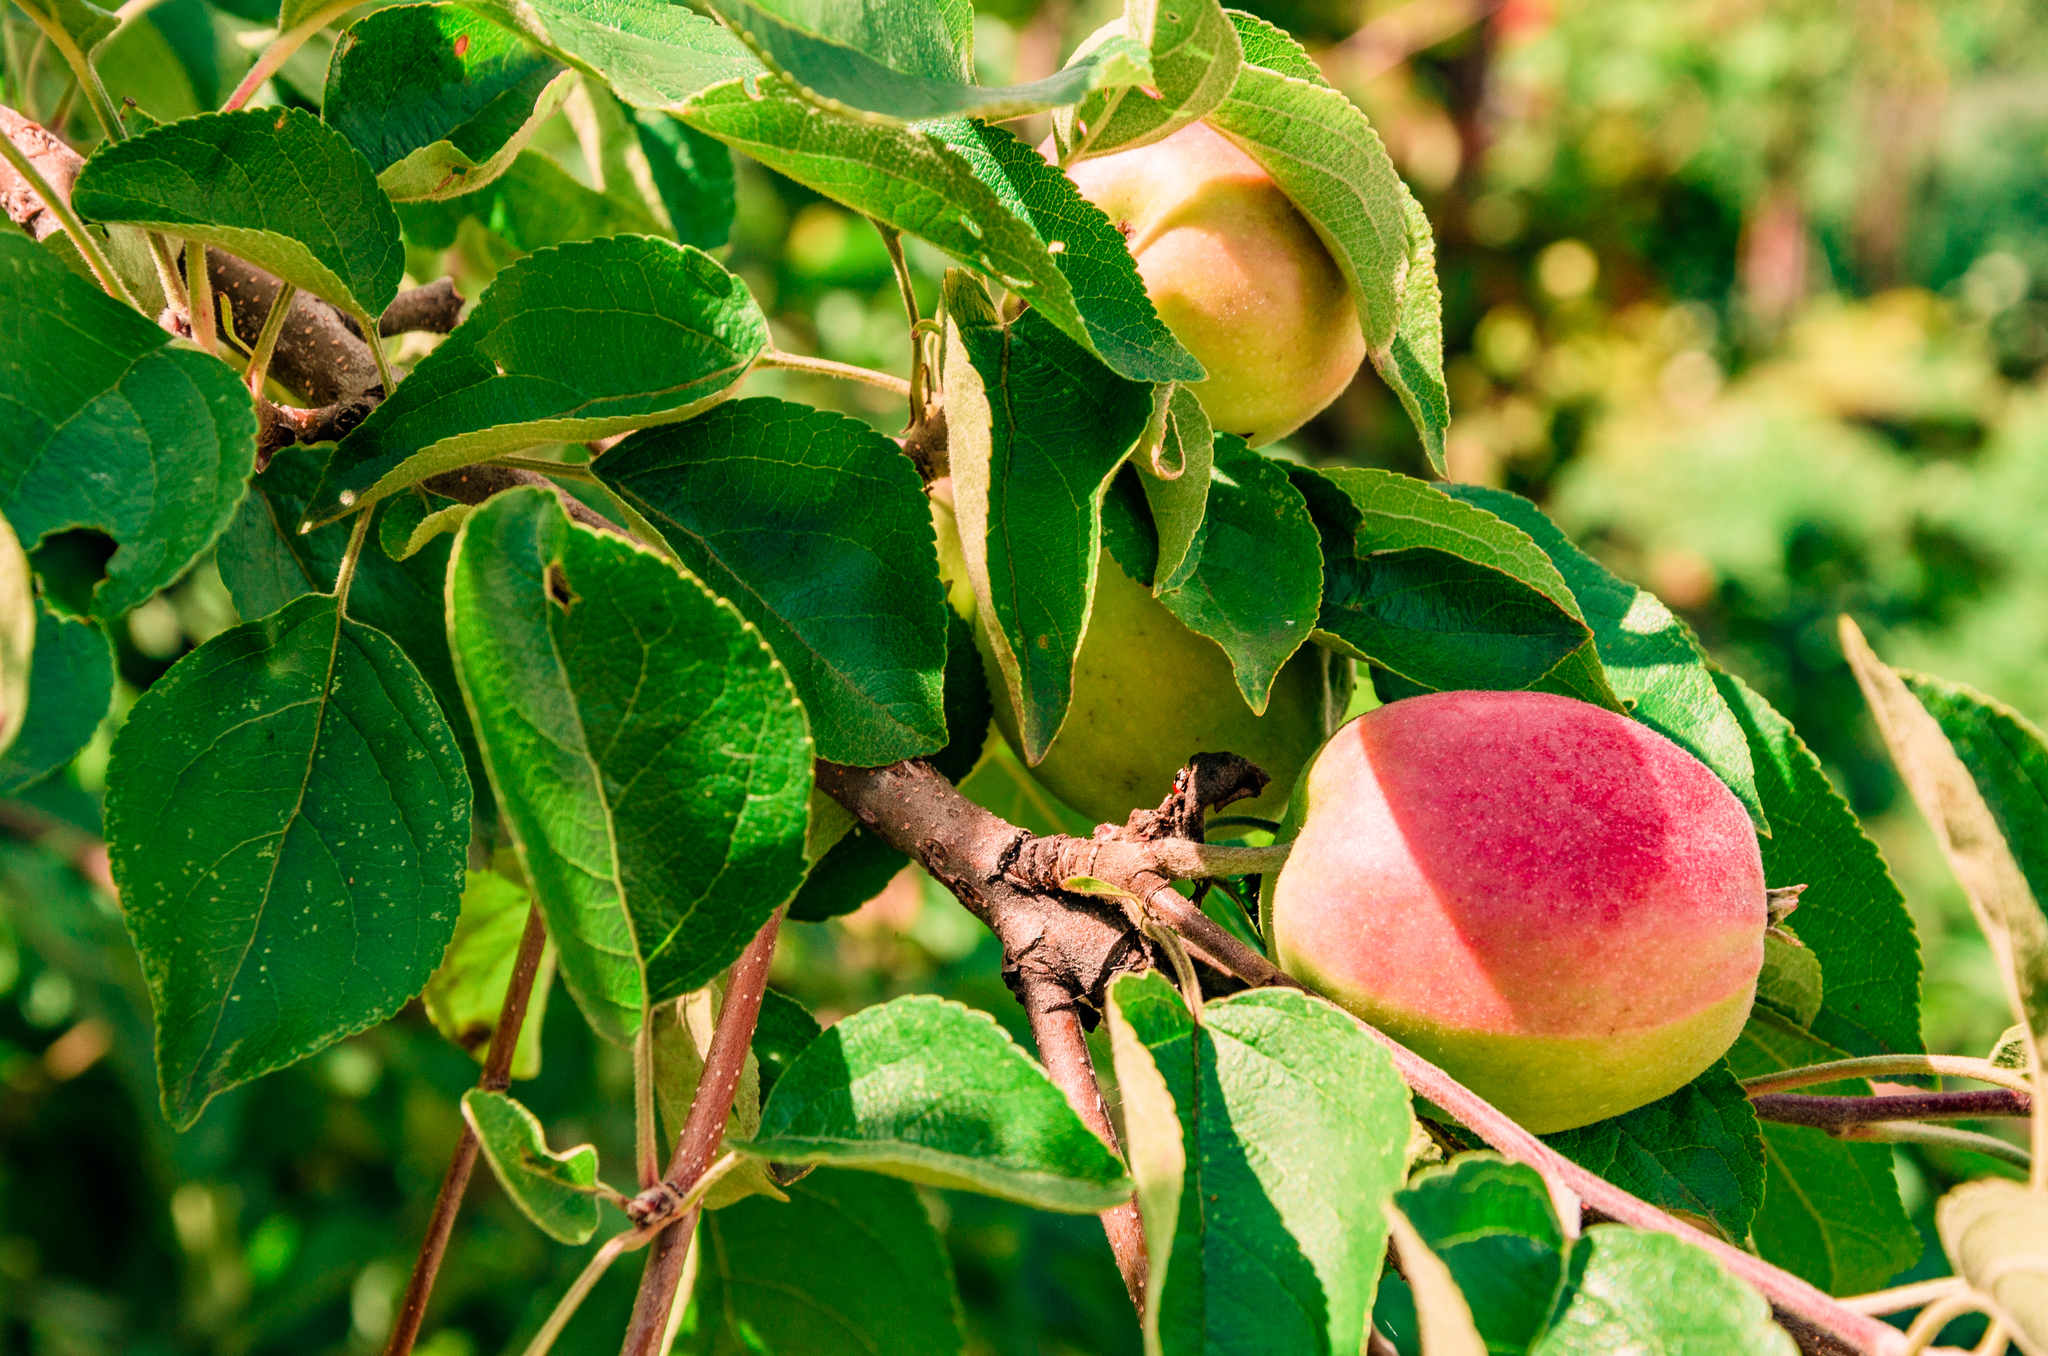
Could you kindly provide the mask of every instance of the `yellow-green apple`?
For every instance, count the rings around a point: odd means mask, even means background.
[[[1703,764],[1662,736],[1624,716],[1564,697],[1524,692],[1447,692],[1396,701],[1344,725],[1316,758],[1306,782],[1300,833],[1268,900],[1276,959],[1288,972],[1439,1065],[1532,1131],[1547,1134],[1640,1107],[1681,1087],[1722,1057],[1745,1023],[1763,958],[1767,895],[1756,836],[1741,803]]]
[[[1075,664],[1071,705],[1043,760],[1032,771],[1043,785],[1067,804],[1098,822],[1123,824],[1132,808],[1154,808],[1172,788],[1175,773],[1194,752],[1231,752],[1258,764],[1273,780],[1262,797],[1233,805],[1230,812],[1279,818],[1294,783],[1347,705],[1351,661],[1306,643],[1275,677],[1264,715],[1255,715],[1236,687],[1230,660],[1218,644],[1190,630],[1104,552],[1100,555],[1095,596]],[[976,629],[995,702],[996,723],[1013,750],[1023,751],[1015,712],[982,627]]]
[[[1079,162],[1066,170],[1081,192],[1122,229],[1150,299],[1166,325],[1207,370],[1207,380],[1191,387],[1216,428],[1262,444],[1291,432],[1335,399],[1351,381],[1366,352],[1352,293],[1327,249],[1295,205],[1251,156],[1199,121],[1156,143]]]

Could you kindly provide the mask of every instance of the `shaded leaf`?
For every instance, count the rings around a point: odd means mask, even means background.
[[[1824,983],[1821,963],[1811,949],[1773,936],[1766,936],[1763,965],[1758,977],[1756,1001],[1802,1028],[1810,1028],[1820,1012],[1824,999]]]
[[[634,128],[655,188],[669,218],[672,232],[679,242],[709,251],[728,243],[735,209],[735,182],[732,158],[724,144],[694,129],[668,113],[634,109]]]
[[[593,1027],[615,1043],[630,1044],[644,1008],[698,988],[731,962],[801,880],[812,752],[801,707],[755,629],[699,583],[633,543],[573,526],[547,490],[505,491],[471,515],[459,534],[449,576],[449,624],[457,668],[498,797],[559,954],[563,978]]]
[[[1072,697],[1074,663],[1090,611],[1101,544],[1101,501],[1105,486],[1145,427],[1150,411],[1150,388],[1117,378],[1032,309],[1004,327],[977,281],[955,271],[947,283],[948,330],[944,377],[957,519],[983,625],[1009,690],[1028,761],[1042,757],[1058,731]]]
[[[415,248],[443,250],[460,245],[466,257],[481,270],[493,275],[525,254],[556,245],[614,235],[659,233],[658,223],[639,197],[597,192],[579,182],[546,155],[529,149],[518,153],[504,173],[482,189],[444,201],[404,203],[397,208],[407,238]]]
[[[14,793],[66,765],[94,737],[112,702],[115,671],[113,651],[108,635],[93,621],[64,617],[43,606],[35,612],[33,658],[27,690],[27,721],[0,761],[0,795]],[[12,662],[0,666],[12,672]]]
[[[1580,1128],[1542,1136],[1545,1142],[1568,1158],[1658,1207],[1697,1218],[1738,1243],[1749,1236],[1751,1223],[1765,1195],[1764,1157],[1757,1122],[1739,1082],[1723,1061],[1673,1094],[1630,1112]]]
[[[482,1153],[513,1203],[539,1228],[555,1241],[576,1246],[588,1242],[599,1224],[600,1206],[593,1189],[597,1178],[598,1155],[594,1147],[586,1143],[558,1155],[548,1149],[541,1124],[528,1109],[506,1094],[471,1088],[462,1097],[462,1114],[477,1137]]]
[[[102,144],[79,172],[72,203],[83,217],[153,229],[222,248],[372,324],[396,294],[404,268],[396,216],[368,161],[342,134],[301,109],[267,108],[205,114],[156,127],[126,140]]]
[[[327,75],[321,116],[365,155],[385,192],[394,200],[450,198],[479,188],[505,171],[540,124],[558,109],[570,90],[562,65],[484,18],[452,4],[406,4],[375,11],[349,27],[337,40]]]
[[[1319,630],[1339,648],[1426,690],[1543,688],[1621,709],[1600,668],[1591,630],[1566,582],[1539,546],[1516,525],[1412,477],[1364,468],[1294,469],[1290,475],[1304,493],[1323,539],[1324,574]]]
[[[231,369],[202,353],[172,346],[170,334],[76,275],[21,234],[0,234],[0,509],[27,550],[49,533],[87,526],[104,531],[119,545],[91,599],[92,616],[103,621],[118,617],[176,579],[218,536],[234,514],[254,461],[255,418],[248,393]]]
[[[675,1350],[700,1356],[754,1356],[761,1352],[864,1352],[951,1356],[964,1350],[963,1322],[947,1253],[914,1187],[884,1177],[824,1169],[789,1187],[789,1204],[755,1198],[706,1216],[701,1226],[696,1286]]]
[[[335,451],[308,516],[321,522],[427,477],[499,453],[554,440],[587,440],[686,418],[725,396],[768,342],[766,322],[744,283],[700,251],[647,237],[623,236],[568,244],[536,253],[504,270],[469,315]]]
[[[1187,556],[1194,562],[1183,583],[1160,594],[1161,600],[1188,629],[1215,640],[1230,657],[1239,691],[1254,713],[1263,714],[1274,678],[1317,625],[1322,586],[1322,554],[1318,533],[1303,496],[1282,465],[1252,450],[1235,434],[1217,436],[1203,520]]]
[[[1791,925],[1821,968],[1820,1011],[1807,1024],[1821,1040],[1854,1054],[1922,1051],[1919,1004],[1921,964],[1914,925],[1882,854],[1830,782],[1819,761],[1780,713],[1738,678],[1717,670],[1712,677],[1748,740],[1759,800],[1773,832],[1759,840],[1767,883],[1783,886],[1806,884]]]
[[[1762,835],[1770,832],[1759,798],[1748,740],[1736,716],[1715,685],[1713,673],[1688,627],[1652,594],[1616,577],[1569,541],[1561,529],[1526,499],[1503,490],[1454,483],[1443,492],[1485,508],[1527,533],[1549,555],[1570,587],[1594,633],[1599,658],[1611,687],[1628,705],[1629,714],[1687,750],[1708,766],[1741,800]]]
[[[186,656],[139,698],[114,744],[108,775],[106,830],[112,869],[152,993],[165,1115],[182,1130],[217,1092],[292,1063],[389,1017],[421,990],[446,948],[456,923],[468,840],[470,788],[454,739],[424,681],[391,639],[344,616],[332,595],[306,595],[264,619],[227,630]]]
[[[936,751],[947,742],[943,698],[948,616],[939,580],[930,511],[916,470],[891,439],[846,416],[770,398],[729,403],[687,423],[636,434],[598,460],[596,472],[660,533],[682,562],[759,627],[805,702],[820,757],[851,765],[876,766]]]
[[[1445,1166],[1422,1170],[1395,1199],[1414,1229],[1472,1305],[1471,1316],[1488,1351],[1522,1353],[1541,1335],[1560,1297],[1565,1280],[1564,1241],[1542,1178],[1531,1168],[1488,1153],[1463,1154]],[[1404,1248],[1403,1263],[1413,1277]]]
[[[1132,1185],[1114,1154],[1087,1129],[1057,1086],[987,1013],[928,995],[912,995],[862,1010],[832,1026],[810,1044],[778,1081],[765,1106],[757,1139],[737,1146],[763,1159],[861,1168],[931,1185],[970,1190],[1051,1210],[1080,1213],[1103,1210],[1128,1197]]]
[[[1241,48],[1235,25],[1217,0],[1138,0],[1126,4],[1124,15],[1097,30],[1077,48],[1070,61],[1086,59],[1100,45],[1119,35],[1135,39],[1148,51],[1153,77],[1144,87],[1126,85],[1092,91],[1075,106],[1055,112],[1054,128],[1065,163],[1159,141],[1211,112],[1233,88],[1241,61]]]
[[[773,989],[767,989],[764,994],[751,1048],[759,1067],[760,1096],[765,1099],[781,1075],[821,1033],[821,1026],[803,1004]]]
[[[1425,1356],[1485,1356],[1490,1349],[1475,1325],[1473,1313],[1449,1268],[1434,1254],[1404,1214],[1390,1202],[1385,1207],[1395,1250],[1400,1259],[1403,1277],[1410,1288],[1417,1313],[1420,1347]]]
[[[1020,85],[989,89],[962,80],[963,69],[937,6],[902,0],[890,5],[833,5],[804,0],[713,0],[714,8],[745,36],[751,49],[817,106],[839,114],[912,123],[959,115],[1002,120],[1073,103],[1092,89],[1145,83],[1152,76],[1146,51],[1133,41],[1100,44],[1090,55],[1048,78]]]
[[[58,47],[70,45],[83,54],[92,54],[114,34],[121,22],[116,14],[86,0],[28,0],[19,6]]]
[[[1896,1183],[1891,1145],[1838,1140],[1815,1128],[1765,1122],[1761,1127],[1765,1158],[1765,1194],[1753,1228],[1758,1253],[1771,1262],[1832,1294],[1860,1294],[1883,1286],[1920,1256],[1923,1241],[1902,1207]],[[1727,1059],[1739,1077],[1750,1078],[1844,1057],[1842,1053],[1768,1010],[1755,1010]],[[1802,1090],[1833,1095],[1868,1096],[1872,1089],[1863,1079]]]
[[[1157,558],[1149,581],[1156,594],[1184,583],[1197,561],[1196,543],[1206,512],[1213,471],[1215,434],[1198,400],[1187,387],[1177,385],[1164,395],[1168,403],[1158,453],[1134,457],[1142,478],[1140,486],[1151,513],[1157,541]]]
[[[1110,991],[1113,1023],[1128,1023],[1128,1034],[1112,1037],[1121,1083],[1150,1084],[1142,1063],[1153,1066],[1179,1112],[1174,1126],[1151,1108],[1131,1133],[1181,1135],[1184,1179],[1175,1210],[1167,1214],[1165,1181],[1148,1173],[1148,1190],[1139,1197],[1148,1235],[1172,1238],[1170,1262],[1149,1283],[1163,1289],[1156,1308],[1148,1303],[1148,1341],[1165,1353],[1226,1350],[1353,1353],[1359,1347],[1386,1245],[1388,1223],[1381,1209],[1401,1182],[1412,1121],[1406,1092],[1383,1049],[1347,1015],[1317,998],[1293,990],[1253,989],[1207,1005],[1197,1027],[1168,980],[1156,971],[1117,978]],[[1133,1160],[1170,1163],[1170,1151],[1133,1142]]]
[[[435,1028],[481,1063],[486,1060],[495,1028],[506,999],[532,900],[526,888],[493,872],[469,871],[461,898],[459,917],[449,947],[422,994],[424,1008]],[[509,1067],[512,1079],[532,1079],[540,1073],[541,1036],[555,965],[552,946],[544,950]]]

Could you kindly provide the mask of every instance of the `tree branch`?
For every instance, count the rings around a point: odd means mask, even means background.
[[[456,327],[464,300],[451,277],[443,278],[400,293],[385,310],[379,319],[379,334],[388,338],[411,332],[447,334]]]
[[[1759,1120],[1833,1130],[1848,1126],[1879,1122],[2006,1118],[2023,1119],[2032,1116],[2033,1104],[2029,1094],[2002,1089],[1928,1092],[1857,1097],[1775,1093],[1752,1095],[1751,1107]]]
[[[466,1121],[438,1195],[429,1224],[385,1349],[386,1356],[404,1356],[412,1350],[479,1151],[478,1140]],[[547,937],[538,905],[530,906],[503,1006],[499,1013],[478,1087],[500,1093],[510,1087],[510,1070]]]
[[[691,1194],[716,1157],[755,1030],[782,914],[778,907],[731,968],[711,1044],[664,1180],[627,1203],[627,1213],[641,1229],[664,1226],[652,1244],[621,1356],[656,1356],[660,1353],[700,1209]]]

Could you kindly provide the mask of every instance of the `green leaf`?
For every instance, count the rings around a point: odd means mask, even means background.
[[[1770,1307],[1763,1297],[1728,1275],[1708,1254],[1673,1236],[1602,1224],[1589,1229],[1572,1249],[1569,1299],[1543,1339],[1531,1349],[1531,1356],[1602,1356],[1622,1352],[1654,1352],[1661,1356],[1722,1356],[1739,1351],[1747,1356],[1797,1356],[1792,1338],[1772,1321]]]
[[[785,666],[808,711],[819,756],[849,765],[878,766],[934,752],[946,744],[943,696],[948,614],[940,585],[930,510],[917,471],[893,441],[852,418],[770,398],[731,402],[687,423],[637,434],[610,451],[595,464],[600,477],[655,528],[683,563],[758,627]]]
[[[116,14],[86,0],[28,0],[19,6],[57,45],[73,44],[80,54],[92,55],[115,33],[121,22]]]
[[[636,109],[673,109],[697,92],[722,81],[762,71],[760,63],[729,29],[683,5],[661,0],[464,0],[465,6],[520,35],[557,58],[604,81],[619,98]]]
[[[1215,434],[1198,400],[1187,387],[1176,385],[1163,395],[1167,405],[1158,451],[1133,458],[1142,476],[1140,485],[1151,513],[1157,540],[1157,555],[1150,583],[1156,593],[1182,585],[1197,562],[1197,541],[1206,513],[1213,473]],[[1155,387],[1155,401],[1162,395]]]
[[[1125,15],[1097,30],[1077,48],[1071,61],[1083,59],[1117,35],[1135,39],[1149,52],[1153,76],[1145,90],[1129,85],[1092,91],[1075,106],[1054,113],[1055,135],[1065,163],[1157,142],[1210,113],[1234,87],[1243,55],[1236,27],[1217,0],[1133,0],[1125,5]]]
[[[681,111],[686,122],[778,172],[878,222],[926,240],[962,262],[993,277],[1081,346],[1097,342],[1078,305],[1075,287],[1036,228],[1009,207],[960,151],[930,130],[824,116],[783,81],[768,77],[719,85],[692,99]],[[1049,179],[1034,183],[1028,201],[1044,205],[1029,210],[1068,213],[1064,195]],[[1114,332],[1126,322],[1121,313],[1097,321]]]
[[[960,118],[922,129],[957,152],[1013,215],[1029,223],[1044,242],[1070,287],[1083,332],[1060,326],[1103,360],[1118,376],[1145,382],[1195,382],[1207,375],[1199,362],[1180,344],[1157,314],[1119,228],[1060,171],[1009,131]]]
[[[1956,860],[1970,851],[1961,829],[1966,822],[1955,808],[1946,809],[1952,823],[1939,833],[1979,915],[1980,924],[2004,973],[2015,1016],[2032,1033],[2036,1087],[2048,1086],[2048,915],[2039,901],[2048,900],[2048,747],[2040,730],[2015,710],[1966,686],[1926,675],[1906,674],[1904,684],[1937,725],[1967,772],[1993,825],[2025,883],[2023,889],[1992,889],[1971,878],[1974,870],[2002,878],[2006,865],[1964,867]],[[1999,855],[1986,843],[1976,848],[1985,858]],[[1913,787],[1918,801],[1927,791],[1924,784]],[[1895,757],[1903,750],[1903,741],[1894,745]]]
[[[956,271],[947,283],[948,326],[944,377],[957,518],[983,625],[1007,684],[1029,760],[1041,758],[1057,733],[1072,696],[1074,663],[1090,611],[1101,544],[1101,502],[1105,487],[1149,421],[1150,388],[1115,377],[1033,309],[1002,326],[979,283]]]
[[[713,0],[713,4],[766,63],[820,108],[839,115],[907,123],[960,116],[1003,120],[1070,104],[1094,89],[1147,83],[1152,75],[1145,49],[1130,40],[1099,45],[1090,56],[1049,77],[1023,85],[989,89],[961,81],[962,66],[936,6],[900,0],[888,5],[842,5],[809,0]]]
[[[1420,1236],[1472,1302],[1472,1316],[1488,1351],[1523,1353],[1543,1331],[1565,1284],[1564,1241],[1541,1177],[1531,1168],[1488,1153],[1463,1154],[1445,1166],[1420,1171],[1394,1199]]]
[[[189,1127],[216,1093],[296,1061],[392,1015],[423,988],[456,927],[469,832],[470,788],[455,741],[425,682],[390,638],[342,615],[335,597],[311,594],[260,620],[229,629],[186,656],[137,701],[112,749],[105,823],[112,869],[149,984],[157,1022],[157,1058],[165,1115],[180,1129]]]
[[[800,1002],[769,988],[764,993],[751,1047],[759,1066],[760,1096],[765,1099],[781,1076],[821,1033],[821,1027],[813,1015]]]
[[[2048,1261],[2042,1255],[2042,1240],[2048,1237],[2048,1194],[2012,1181],[1985,1180],[1962,1184],[1942,1199],[1936,1212],[1940,1236],[1957,1272],[1978,1290],[1992,1296],[2017,1329],[2013,1336],[2030,1340],[2034,1348],[2048,1347]]]
[[[1525,532],[1549,555],[1570,587],[1591,626],[1606,677],[1633,717],[1680,745],[1710,768],[1741,800],[1762,835],[1771,832],[1760,801],[1748,740],[1742,726],[1716,686],[1712,670],[1687,626],[1653,595],[1614,576],[1568,540],[1562,530],[1526,499],[1504,490],[1453,483],[1443,492],[1487,509]]]
[[[648,163],[651,178],[678,242],[709,251],[728,243],[735,211],[735,177],[731,156],[724,144],[694,129],[669,113],[633,110],[634,126],[638,143]]]
[[[153,229],[222,248],[333,304],[371,326],[396,294],[404,267],[396,216],[368,161],[342,134],[301,109],[265,108],[206,114],[159,126],[123,141],[103,143],[81,170],[73,192],[73,205],[83,217]]]
[[[733,1146],[769,1160],[860,1168],[930,1185],[974,1191],[1046,1209],[1074,1213],[1100,1212],[1128,1198],[1132,1185],[1114,1154],[1085,1126],[1057,1086],[987,1013],[929,995],[912,995],[864,1009],[826,1029],[782,1075],[764,1108],[758,1138]]]
[[[1321,531],[1324,565],[1319,632],[1338,648],[1428,690],[1545,688],[1622,709],[1600,668],[1591,630],[1564,578],[1539,546],[1518,526],[1412,477],[1366,468],[1295,469],[1291,473]]]
[[[527,888],[493,872],[469,871],[461,898],[460,914],[445,956],[426,984],[423,1006],[435,1028],[481,1063],[485,1060],[509,988],[532,900]],[[541,1035],[555,964],[552,946],[546,949],[533,985],[510,1067],[511,1078],[525,1080],[540,1073]]]
[[[818,861],[791,902],[787,916],[792,921],[817,922],[851,913],[882,892],[911,859],[892,847],[867,828],[856,823]]]
[[[521,256],[552,246],[604,236],[659,233],[659,224],[637,194],[600,193],[580,183],[546,155],[529,149],[518,154],[505,172],[487,186],[466,195],[441,202],[401,204],[398,210],[408,240],[417,248],[446,249],[461,243],[467,254],[494,272]],[[478,228],[489,233],[477,241],[470,234]],[[474,219],[474,225],[465,231],[465,219]]]
[[[1767,882],[1778,885],[1806,884],[1791,926],[1821,967],[1821,1011],[1807,1024],[1821,1040],[1855,1054],[1922,1051],[1919,1004],[1921,966],[1915,927],[1883,856],[1829,780],[1820,763],[1780,713],[1735,676],[1715,670],[1713,679],[1748,740],[1759,801],[1773,832],[1759,839]]]
[[[373,12],[348,28],[337,41],[327,74],[321,117],[366,156],[384,191],[395,201],[452,198],[479,188],[503,173],[541,124],[559,108],[572,86],[562,65],[486,19],[451,4],[405,4]]]
[[[431,542],[444,535],[452,536],[466,519],[473,506],[459,503],[431,509],[419,495],[401,496],[389,499],[379,521],[379,543],[386,556],[394,562],[408,561]]]
[[[768,342],[767,324],[745,284],[700,251],[645,237],[623,236],[544,249],[504,270],[462,324],[419,363],[410,377],[337,447],[309,514],[318,523],[445,470],[541,442],[592,439],[687,418],[727,395]]]
[[[802,709],[758,632],[696,580],[631,542],[575,527],[545,489],[505,491],[471,515],[458,536],[449,574],[449,626],[461,681],[498,797],[559,954],[563,978],[593,1027],[615,1043],[630,1044],[645,1006],[687,994],[728,965],[801,880],[812,752]]]
[[[1319,79],[1306,78],[1313,65],[1290,40],[1262,20],[1232,12],[1246,56],[1228,96],[1207,116],[1208,123],[1257,161],[1303,213],[1323,240],[1353,293],[1368,349],[1378,364],[1390,350],[1402,312],[1411,260],[1406,190],[1370,121],[1348,99]],[[1274,61],[1285,70],[1259,65],[1260,60]]]
[[[0,654],[0,671],[10,688],[17,671],[27,678],[25,694],[5,697],[9,707],[25,698],[27,718],[0,760],[0,796],[14,793],[64,766],[93,738],[112,701],[115,673],[113,652],[108,635],[92,621],[62,616],[43,606],[34,610],[33,664],[21,663],[29,656]]]
[[[49,533],[87,526],[104,531],[119,544],[91,601],[92,616],[103,621],[118,617],[176,579],[218,536],[234,514],[254,461],[255,418],[249,395],[232,370],[209,356],[172,345],[168,333],[88,283],[21,234],[0,234],[0,509],[27,550]]]
[[[1116,979],[1110,990],[1112,1041],[1120,1086],[1153,1086],[1147,1103],[1156,1103],[1159,1078],[1178,1112],[1176,1125],[1151,1107],[1131,1126],[1133,1162],[1171,1161],[1171,1151],[1135,1136],[1180,1135],[1184,1180],[1177,1203],[1149,1171],[1140,1198],[1148,1239],[1171,1238],[1170,1262],[1152,1270],[1150,1285],[1161,1290],[1156,1306],[1148,1302],[1148,1343],[1167,1354],[1219,1350],[1354,1353],[1370,1311],[1389,1228],[1381,1208],[1402,1181],[1412,1120],[1406,1091],[1383,1048],[1343,1012],[1302,992],[1253,989],[1207,1005],[1197,1027],[1166,978],[1155,971]]]
[[[1899,1201],[1891,1145],[1837,1140],[1816,1128],[1765,1122],[1761,1127],[1766,1167],[1764,1199],[1753,1226],[1757,1250],[1766,1260],[1831,1293],[1845,1296],[1877,1289],[1919,1258],[1923,1242]],[[1739,1077],[1750,1078],[1845,1057],[1842,1053],[1766,1009],[1754,1011],[1727,1059]],[[1839,1095],[1870,1095],[1870,1085],[1862,1079],[1804,1090]]]
[[[1318,533],[1303,496],[1282,465],[1254,451],[1235,434],[1217,436],[1204,519],[1188,554],[1195,563],[1183,583],[1159,595],[1168,608],[1188,628],[1217,642],[1230,657],[1239,690],[1254,713],[1263,714],[1274,678],[1317,625],[1322,586],[1322,554]]]
[[[268,468],[250,482],[250,490],[217,547],[215,562],[241,616],[266,617],[300,596],[333,589],[352,525],[337,522],[304,534],[297,529],[322,472],[323,453],[295,444],[276,450]],[[401,564],[367,545],[359,555],[350,593],[350,615],[394,640],[428,682],[458,742],[483,814],[492,812],[488,783],[449,652],[444,596],[451,539],[430,540]]]
[[[542,1125],[527,1108],[506,1094],[471,1088],[462,1096],[462,1115],[476,1135],[484,1157],[512,1201],[539,1229],[558,1242],[578,1246],[588,1241],[599,1224],[600,1206],[593,1189],[597,1179],[598,1156],[594,1147],[586,1143],[558,1155],[547,1148]]]
[[[1764,1159],[1757,1122],[1739,1082],[1723,1061],[1672,1095],[1629,1112],[1588,1126],[1543,1136],[1545,1142],[1569,1159],[1663,1209],[1689,1215],[1738,1244],[1750,1234],[1751,1223],[1765,1195]]]
[[[963,1320],[946,1250],[914,1187],[874,1175],[825,1169],[790,1187],[788,1205],[757,1197],[705,1217],[701,1226],[695,1288],[675,1350],[695,1356],[754,1356],[762,1352],[810,1353],[853,1352],[956,1356],[965,1349]]]
[[[29,714],[32,672],[40,633],[35,583],[30,564],[11,524],[0,516],[0,754],[12,748],[24,731]]]

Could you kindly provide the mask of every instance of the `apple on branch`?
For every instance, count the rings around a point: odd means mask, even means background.
[[[1587,703],[1531,692],[1444,692],[1397,701],[1346,724],[1317,757],[1306,782],[1302,828],[1269,896],[1274,958],[1285,970],[1442,1067],[1532,1131],[1546,1133],[1586,1124],[1645,1105],[1682,1087],[1722,1057],[1744,1025],[1754,996],[1768,920],[1761,852],[1742,804],[1701,762],[1643,724]]]

